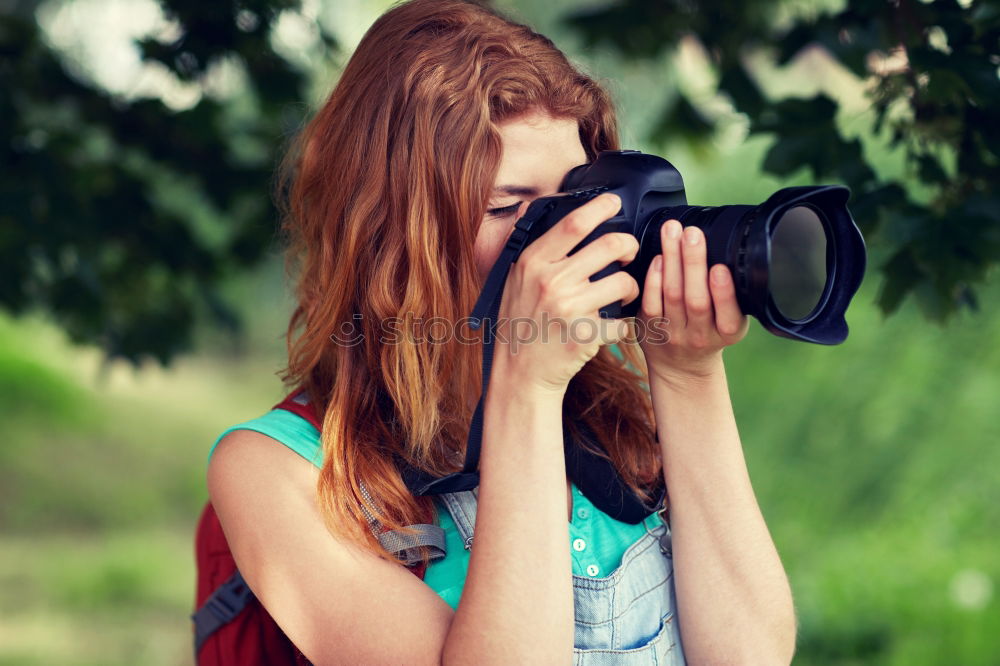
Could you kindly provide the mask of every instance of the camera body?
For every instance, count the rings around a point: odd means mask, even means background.
[[[682,176],[678,170],[665,159],[633,150],[603,151],[594,163],[577,166],[568,173],[562,184],[560,193],[534,200],[516,226],[508,244],[520,245],[520,250],[535,240],[575,209],[604,192],[610,192],[620,196],[622,207],[616,216],[602,223],[570,251],[570,255],[604,234],[614,232],[630,233],[640,240],[645,239],[650,228],[659,219],[658,212],[687,204]],[[591,281],[595,281],[620,270],[627,270],[642,286],[646,269],[659,250],[659,243],[640,243],[640,250],[635,259],[623,268],[621,262],[614,262],[591,277]],[[636,316],[641,299],[636,299],[624,308],[620,302],[610,304],[600,309],[601,316],[614,318]],[[709,256],[709,266],[722,258]]]

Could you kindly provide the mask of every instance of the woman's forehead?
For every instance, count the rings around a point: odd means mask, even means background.
[[[552,117],[545,114],[534,113],[505,122],[499,126],[503,147],[503,151],[495,185],[494,196],[514,195],[529,196],[533,190],[535,196],[543,192],[556,192],[567,171],[586,161],[586,153],[580,141],[577,121],[573,119]]]

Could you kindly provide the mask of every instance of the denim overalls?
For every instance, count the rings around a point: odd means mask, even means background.
[[[619,567],[606,577],[594,578],[573,575],[575,617],[574,666],[610,666],[657,665],[681,666],[685,664],[677,620],[669,526],[662,522],[626,550]],[[477,501],[477,490],[440,495],[459,529],[467,549],[472,547]]]

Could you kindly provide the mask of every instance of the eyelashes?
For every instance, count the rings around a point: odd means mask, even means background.
[[[498,208],[488,209],[487,214],[493,217],[504,217],[516,213],[522,202],[517,202],[508,206]]]

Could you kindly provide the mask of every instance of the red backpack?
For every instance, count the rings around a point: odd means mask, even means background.
[[[203,509],[196,532],[195,543],[197,574],[196,611],[190,616],[194,623],[195,661],[199,666],[310,665],[309,661],[282,631],[246,584],[237,568],[220,523],[209,501]],[[322,427],[312,407],[299,392],[295,392],[273,407],[292,412],[304,418],[318,430]],[[423,579],[425,567],[421,562],[408,566],[414,574]],[[374,524],[372,529],[384,534],[385,528]]]

